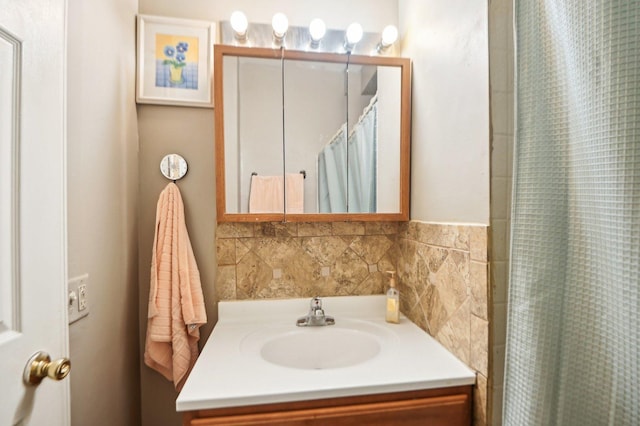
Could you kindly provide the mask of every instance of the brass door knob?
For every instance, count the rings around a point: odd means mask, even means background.
[[[25,367],[23,379],[26,385],[38,385],[44,378],[48,377],[57,381],[64,379],[69,373],[71,368],[71,364],[69,358],[62,358],[51,361],[50,355],[45,352],[39,351],[30,358]]]

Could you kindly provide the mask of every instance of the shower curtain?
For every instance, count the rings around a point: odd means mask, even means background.
[[[377,156],[377,96],[374,96],[354,127],[348,141],[348,156],[349,172],[348,176],[349,192],[348,208],[350,212],[356,212],[371,213],[376,211],[377,176],[376,172]]]
[[[517,71],[517,126],[512,221],[511,257],[503,421],[507,425],[640,425],[640,292],[640,0],[516,0],[515,11]]]
[[[376,211],[377,197],[377,96],[374,96],[357,121],[347,140],[347,124],[343,124],[340,129],[318,155],[318,182],[319,212],[324,213],[353,212],[366,213]]]
[[[346,142],[347,124],[344,123],[318,156],[318,200],[320,213],[342,213],[347,212],[347,153],[345,148]]]

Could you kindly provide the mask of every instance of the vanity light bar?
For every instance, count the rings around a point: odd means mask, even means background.
[[[271,24],[251,24],[251,34],[249,38],[249,23],[245,14],[240,11],[235,11],[231,16],[229,21],[221,21],[221,43],[230,45],[245,44],[250,44],[255,47],[279,47],[285,44],[286,39],[287,49],[306,51],[312,50],[321,52],[340,53],[350,53],[370,55],[388,54],[398,37],[398,29],[392,25],[387,26],[381,34],[364,32],[362,26],[357,23],[353,23],[344,31],[327,29],[326,24],[320,19],[312,20],[308,27],[301,27],[289,26],[287,17],[282,13],[277,13],[273,16]]]

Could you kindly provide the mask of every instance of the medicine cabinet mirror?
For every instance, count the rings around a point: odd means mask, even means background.
[[[293,222],[342,221],[408,221],[409,196],[410,64],[409,59],[349,55],[216,45],[214,49],[217,217],[219,222],[289,221]]]

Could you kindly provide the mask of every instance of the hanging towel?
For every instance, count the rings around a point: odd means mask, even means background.
[[[249,213],[282,213],[284,204],[283,189],[283,180],[282,176],[269,176],[253,175],[251,179],[251,187],[249,201]]]
[[[291,214],[299,214],[304,213],[304,175],[300,173],[292,173],[286,175],[286,213]]]
[[[176,389],[180,389],[198,355],[199,327],[207,322],[199,272],[186,228],[183,203],[178,186],[171,182],[161,193],[158,201],[156,215],[156,231],[153,245],[147,330],[144,357],[145,364],[159,372],[169,380],[174,382]]]
[[[267,176],[253,175],[251,181],[251,189],[249,199],[249,213],[283,213],[284,199],[284,191],[285,183],[282,176]],[[299,173],[289,173],[286,175],[287,213],[304,213],[304,176]]]

